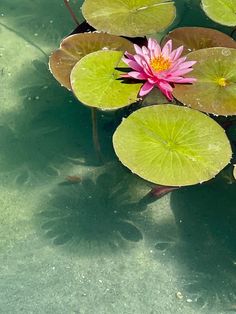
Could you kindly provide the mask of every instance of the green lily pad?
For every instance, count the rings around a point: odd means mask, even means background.
[[[112,35],[101,33],[85,33],[79,34],[72,35],[64,39],[61,43],[60,48],[53,52],[50,57],[49,62],[49,66],[51,71],[54,76],[62,85],[71,90],[70,78],[70,74],[72,70],[75,65],[81,58],[90,53],[100,50],[110,50],[127,51],[133,53],[134,51],[133,44],[129,41],[127,39]]]
[[[203,182],[212,178],[224,168],[229,162],[232,154],[230,144],[223,129],[214,120],[202,113],[189,108],[167,104],[163,105],[157,105],[143,108],[132,113],[128,118],[123,120],[113,136],[113,143],[115,151],[121,162],[133,172],[143,178],[154,183],[169,186],[185,186]]]
[[[236,181],[236,165],[233,165],[233,176]]]
[[[197,79],[196,83],[190,84],[176,84],[172,95],[185,105],[201,111],[218,115],[236,115],[236,49],[215,47],[217,48],[209,48],[191,52],[187,57],[188,60],[194,60],[198,62],[193,66],[194,70],[188,75]]]
[[[202,0],[202,7],[205,12],[209,18],[218,23],[223,25],[232,26],[236,26],[236,1],[234,0]]]
[[[172,31],[168,34],[165,37],[162,41],[162,47],[168,40],[172,39],[173,48],[175,49],[182,45],[185,47],[183,53],[186,54],[193,51],[206,48],[215,47],[221,47],[236,48],[236,43],[233,38],[217,30],[209,28],[201,27],[180,27],[182,28],[177,28]]]
[[[83,103],[89,106],[96,107],[103,110],[109,110],[121,108],[137,101],[138,99],[138,93],[143,83],[129,82],[125,82],[121,79],[121,75],[125,73],[118,68],[129,69],[125,63],[121,59],[123,55],[123,52],[117,51],[98,51],[88,55],[83,58],[76,64],[71,73],[71,82],[73,91],[76,97]]]
[[[166,29],[174,20],[176,15],[176,9],[173,1],[167,0],[121,0],[117,1],[105,0],[101,1],[95,0],[85,0],[82,9],[83,14],[88,23],[100,31],[108,32],[110,34],[127,36],[132,37],[141,36],[162,31]]]

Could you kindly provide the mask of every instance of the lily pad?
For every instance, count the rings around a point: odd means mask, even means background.
[[[111,34],[133,37],[140,36],[163,31],[174,21],[176,14],[176,9],[173,1],[167,0],[121,0],[117,1],[105,0],[101,1],[95,0],[85,0],[85,1],[82,7],[82,11],[85,18],[92,26],[100,31],[107,32]]]
[[[233,168],[233,176],[236,181],[236,165],[234,163]]]
[[[203,182],[212,178],[224,168],[229,162],[232,154],[230,145],[223,129],[212,119],[206,115],[198,111],[189,108],[167,104],[162,104],[143,108],[134,112],[126,120],[125,118],[115,132],[113,139],[114,149],[121,162],[133,172],[143,178],[154,183],[169,186],[185,186]]]
[[[221,47],[236,48],[236,42],[229,36],[217,30],[209,28],[201,27],[180,27],[182,28],[177,28],[172,31],[168,34],[165,37],[162,41],[162,47],[168,40],[172,39],[173,48],[175,49],[182,45],[184,46],[184,54],[197,50],[206,48],[215,47]]]
[[[236,49],[215,47],[217,48],[209,48],[191,52],[187,57],[188,60],[194,60],[198,62],[193,67],[194,69],[191,73],[191,77],[197,78],[197,81],[191,85],[187,84],[176,84],[172,95],[185,105],[201,111],[218,115],[236,115]]]
[[[70,78],[70,74],[72,70],[75,65],[81,58],[90,53],[95,51],[108,49],[110,50],[127,51],[133,53],[134,51],[133,44],[129,41],[127,39],[112,35],[101,33],[85,33],[83,34],[78,34],[72,35],[64,39],[61,43],[60,48],[53,52],[50,57],[49,62],[49,66],[51,71],[54,76],[62,85],[71,90]]]
[[[88,55],[83,58],[76,64],[71,73],[71,82],[73,91],[76,97],[83,103],[89,106],[96,107],[105,110],[117,109],[128,105],[137,101],[138,99],[138,93],[142,84],[143,83],[131,82],[124,82],[120,75],[124,74],[124,69],[128,69],[127,65],[121,60],[123,56],[123,52],[117,51],[98,51]]]
[[[234,0],[202,0],[202,7],[205,12],[209,18],[218,23],[223,25],[232,26],[236,26],[236,1]]]

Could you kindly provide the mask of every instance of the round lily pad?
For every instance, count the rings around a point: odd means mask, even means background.
[[[173,48],[175,49],[182,45],[185,47],[183,53],[186,54],[193,51],[206,48],[215,47],[221,47],[236,48],[236,43],[233,38],[217,30],[209,28],[201,27],[180,27],[182,28],[177,28],[172,31],[168,34],[165,37],[162,41],[162,47],[168,40],[172,39]]]
[[[123,107],[135,102],[138,100],[138,93],[142,83],[126,81],[121,78],[122,74],[129,69],[125,63],[121,60],[123,56],[123,52],[117,51],[98,51],[88,55],[83,58],[76,64],[71,73],[71,82],[73,91],[76,97],[83,103],[89,106],[96,107],[105,110],[110,110]]]
[[[176,9],[173,1],[165,0],[121,0],[117,1],[105,0],[101,1],[95,0],[85,0],[85,1],[82,7],[82,11],[85,18],[92,26],[100,31],[107,32],[111,34],[127,36],[132,37],[141,36],[162,31],[166,29],[174,20],[176,15]]]
[[[191,52],[187,57],[188,60],[194,60],[198,62],[193,66],[194,70],[188,75],[197,79],[196,83],[190,84],[176,84],[173,93],[174,97],[176,98],[185,105],[201,111],[218,115],[236,115],[236,49],[215,47],[217,48],[209,48]]]
[[[71,90],[70,77],[71,71],[75,65],[81,58],[90,53],[100,50],[110,50],[127,51],[133,53],[134,51],[133,44],[129,41],[127,39],[112,35],[101,33],[84,33],[82,34],[78,34],[72,35],[64,39],[61,43],[60,48],[53,52],[50,57],[49,62],[49,66],[51,71],[54,76],[62,85]]]
[[[198,111],[185,107],[167,104],[163,105],[157,105],[143,108],[132,113],[128,118],[123,120],[113,136],[113,143],[115,151],[121,162],[133,172],[143,178],[154,183],[169,186],[185,186],[203,182],[212,178],[224,168],[229,162],[232,154],[230,145],[223,129],[212,119],[206,115]]]
[[[236,1],[234,0],[202,0],[202,7],[205,12],[209,18],[218,23],[223,25],[232,26],[236,26]]]

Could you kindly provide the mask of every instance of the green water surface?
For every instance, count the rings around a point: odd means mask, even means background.
[[[112,150],[111,137],[115,127],[113,114],[99,114],[99,133],[105,163],[100,164],[93,149],[90,110],[77,102],[72,94],[58,84],[48,70],[48,56],[53,49],[57,48],[62,37],[69,33],[75,27],[61,0],[0,0],[0,78],[0,241],[0,314],[31,313],[54,314],[118,314],[225,313],[236,310],[236,206],[235,201],[236,183],[228,184],[220,178],[206,184],[181,189],[149,204],[139,201],[150,189],[150,185],[130,173],[119,164]],[[191,9],[188,0],[178,2],[181,12],[176,23],[182,25],[207,26],[220,28],[206,18],[199,8],[198,1],[193,1]],[[79,9],[82,2],[70,1],[81,19]],[[80,176],[81,182],[69,182],[68,176]]]

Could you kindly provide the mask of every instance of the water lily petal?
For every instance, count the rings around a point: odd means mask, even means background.
[[[179,71],[179,69],[174,72],[171,73],[171,77],[174,76],[172,77],[177,76],[181,76],[186,74],[192,71],[194,69],[190,68],[186,68],[184,69],[180,69]]]
[[[182,53],[183,52],[183,48],[185,47],[181,46],[177,48],[178,49],[173,50],[170,56],[170,59],[174,61],[178,59]]]
[[[154,85],[149,83],[150,82],[146,82],[141,88],[139,94],[141,97],[142,97],[149,93],[154,87]]]
[[[132,71],[128,73],[129,76],[135,79],[142,80],[143,80],[147,79],[147,75],[146,75],[143,73],[138,72],[134,71]]]
[[[124,57],[122,60],[131,68],[137,71],[143,72],[141,71],[143,71],[143,67],[141,66],[135,61],[128,59],[124,60]]]
[[[160,88],[166,90],[170,92],[174,91],[173,90],[172,86],[167,82],[165,81],[160,81],[158,84]]]
[[[179,78],[181,79],[177,82],[175,83],[193,83],[197,81],[197,79],[195,78]]]
[[[180,64],[179,68],[182,69],[186,69],[184,68],[192,67],[195,63],[196,65],[196,61],[185,61],[187,62],[182,62],[184,63]]]
[[[173,100],[173,96],[172,94],[173,88],[166,82],[160,82],[158,85],[158,87],[162,92],[169,100]]]
[[[134,60],[134,55],[133,55],[126,51],[124,54],[124,58],[125,57],[129,59]]]
[[[162,53],[163,57],[168,58],[169,58],[171,53],[172,47],[172,40],[171,40],[167,41],[167,42],[162,49]]]
[[[161,48],[157,41],[155,39],[149,38],[148,41],[148,48],[150,51],[151,58],[153,58],[159,56],[161,53]]]
[[[136,53],[142,55],[143,53],[142,49],[136,44],[134,44],[134,48]]]
[[[155,50],[158,44],[156,40],[152,38],[149,38],[148,41],[148,49],[153,50]]]

